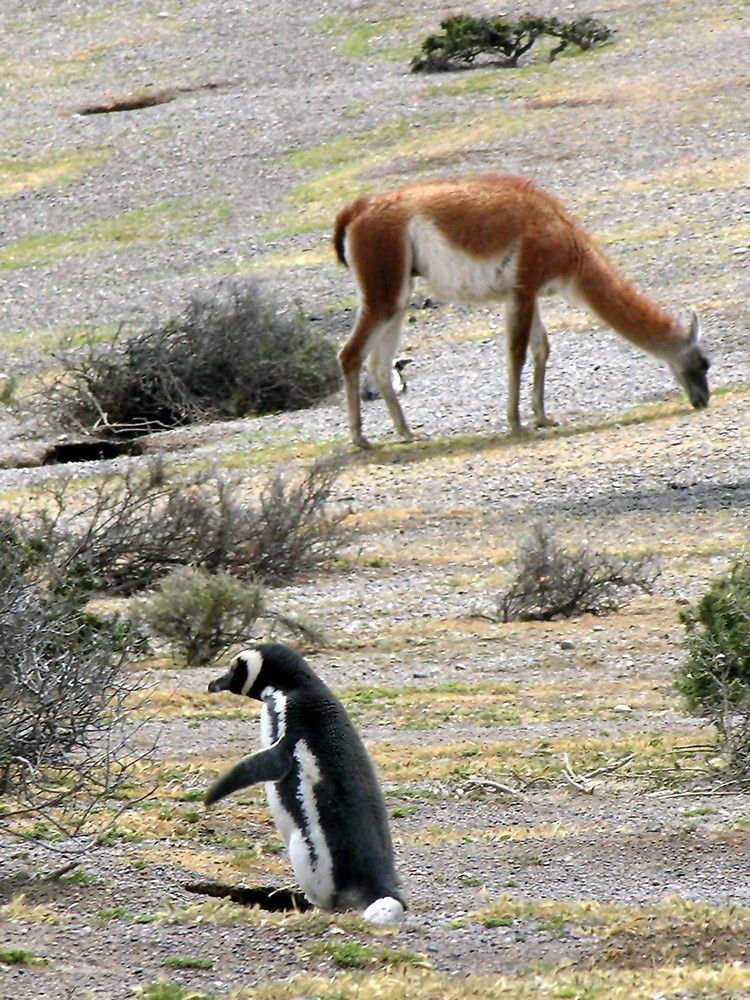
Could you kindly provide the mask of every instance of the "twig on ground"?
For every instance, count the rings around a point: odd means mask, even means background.
[[[575,772],[570,762],[568,754],[564,752],[563,757],[562,775],[572,786],[586,794],[592,794],[596,787],[592,780],[596,777],[606,774],[610,774],[627,765],[636,755],[631,753],[617,760],[599,767],[580,775]]]
[[[497,781],[477,777],[468,779],[464,782],[461,791],[472,786],[490,788],[508,794],[522,796],[524,789],[519,789]]]

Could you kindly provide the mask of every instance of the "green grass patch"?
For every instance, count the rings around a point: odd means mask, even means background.
[[[370,21],[354,15],[331,15],[320,16],[316,26],[317,32],[335,37],[335,49],[340,55],[350,58],[374,57],[407,63],[410,49],[404,38],[408,26],[413,23],[413,18],[405,16],[388,17]]]
[[[181,201],[169,201],[126,211],[109,218],[85,224],[70,230],[36,234],[10,241],[0,250],[0,270],[6,270],[46,265],[63,258],[105,253],[118,253],[161,240],[168,236],[171,240],[188,236],[198,230],[203,231],[211,228],[228,214],[229,208],[225,202],[197,206]]]
[[[0,949],[0,965],[29,965],[39,960],[31,952],[24,949],[15,948],[3,949]]]
[[[118,921],[136,924],[148,924],[153,922],[157,919],[155,915],[151,914],[137,914],[127,908],[120,906],[105,908],[97,912],[97,918],[100,923],[104,924]]]
[[[312,956],[321,956],[330,959],[336,967],[347,969],[351,968],[362,969],[375,966],[399,966],[426,967],[430,966],[423,955],[404,950],[394,950],[378,947],[352,940],[343,942],[325,940],[313,943],[306,949],[306,953]]]
[[[184,956],[169,956],[163,961],[165,966],[176,969],[189,970],[208,970],[213,969],[214,965],[213,961],[198,957]]]
[[[63,186],[92,170],[99,168],[106,163],[111,154],[111,150],[99,149],[73,150],[52,155],[45,159],[29,159],[17,158],[0,160],[0,198],[9,198],[24,192],[36,191],[53,186]]]

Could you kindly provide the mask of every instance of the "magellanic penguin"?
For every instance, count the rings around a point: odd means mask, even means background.
[[[406,393],[407,385],[403,372],[407,365],[412,364],[412,359],[403,357],[399,357],[393,362],[391,374],[391,380],[394,391],[398,394]],[[364,401],[373,401],[382,397],[374,378],[368,370],[363,377],[362,384],[360,389],[361,397]]]
[[[301,889],[311,903],[327,910],[362,908],[364,919],[379,924],[397,923],[403,918],[406,906],[396,873],[386,807],[370,758],[359,735],[341,703],[300,655],[283,644],[263,643],[241,652],[232,660],[227,673],[208,684],[210,692],[228,691],[262,701],[259,752],[241,761],[217,781],[205,795],[206,806],[248,785],[265,781],[269,805]]]

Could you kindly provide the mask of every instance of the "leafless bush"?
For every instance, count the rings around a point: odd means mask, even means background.
[[[57,589],[50,589],[34,577],[38,555],[34,540],[15,532],[5,519],[0,562],[0,618],[3,623],[3,641],[0,645],[0,827],[15,832],[16,824],[32,817],[68,837],[96,826],[96,816],[127,781],[134,762],[133,730],[127,702],[139,684],[126,667],[137,637],[127,626],[113,618],[98,617],[86,609],[86,596],[73,582],[57,578]]]
[[[339,542],[339,525],[349,511],[340,511],[330,515],[326,510],[332,490],[341,468],[339,459],[326,459],[312,464],[300,478],[290,481],[279,473],[271,477],[260,496],[259,508],[256,513],[256,529],[250,547],[244,554],[242,562],[232,568],[243,576],[250,572],[271,583],[281,583],[312,570],[329,561],[335,556]]]
[[[508,590],[497,599],[497,615],[503,621],[545,621],[588,613],[603,615],[618,610],[635,591],[650,592],[659,571],[652,559],[625,560],[582,549],[570,553],[556,543],[550,530],[538,523],[521,542],[515,578]]]
[[[46,396],[45,409],[61,426],[99,435],[138,434],[165,428],[186,425],[202,419],[226,418],[302,408],[318,401],[337,387],[340,378],[335,345],[310,327],[298,309],[284,309],[275,304],[256,278],[224,282],[213,294],[196,294],[183,315],[157,328],[127,338],[121,332],[112,345],[90,344],[83,358],[66,359],[64,372]]]
[[[69,478],[49,487],[25,515],[35,536],[45,539],[50,573],[85,578],[90,588],[125,595],[147,588],[176,567],[190,565],[214,572],[225,570],[242,579],[259,578],[266,582],[280,582],[317,567],[333,556],[339,541],[338,527],[345,514],[329,512],[331,492],[340,470],[340,461],[327,459],[314,463],[290,484],[278,474],[269,480],[257,506],[248,505],[237,495],[241,484],[216,471],[171,480],[162,460],[155,460],[103,478],[84,492],[79,482]]]

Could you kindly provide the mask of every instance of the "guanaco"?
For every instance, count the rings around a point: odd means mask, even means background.
[[[555,423],[545,414],[544,385],[549,342],[537,298],[560,293],[573,304],[589,308],[618,333],[643,350],[665,361],[695,408],[705,408],[710,400],[707,373],[710,364],[700,345],[700,324],[695,311],[686,325],[643,295],[615,269],[585,230],[558,201],[527,178],[509,175],[488,175],[466,180],[448,179],[416,183],[388,192],[357,197],[336,216],[333,240],[338,259],[352,271],[359,299],[355,328],[338,354],[345,385],[349,426],[354,445],[370,446],[362,431],[360,373],[366,360],[398,434],[408,441],[414,437],[392,385],[392,365],[398,349],[401,328],[416,277],[424,278],[440,300],[476,305],[504,299],[508,360],[507,418],[511,433],[520,432],[519,401],[521,376],[529,344],[534,364],[531,404],[536,428]]]

